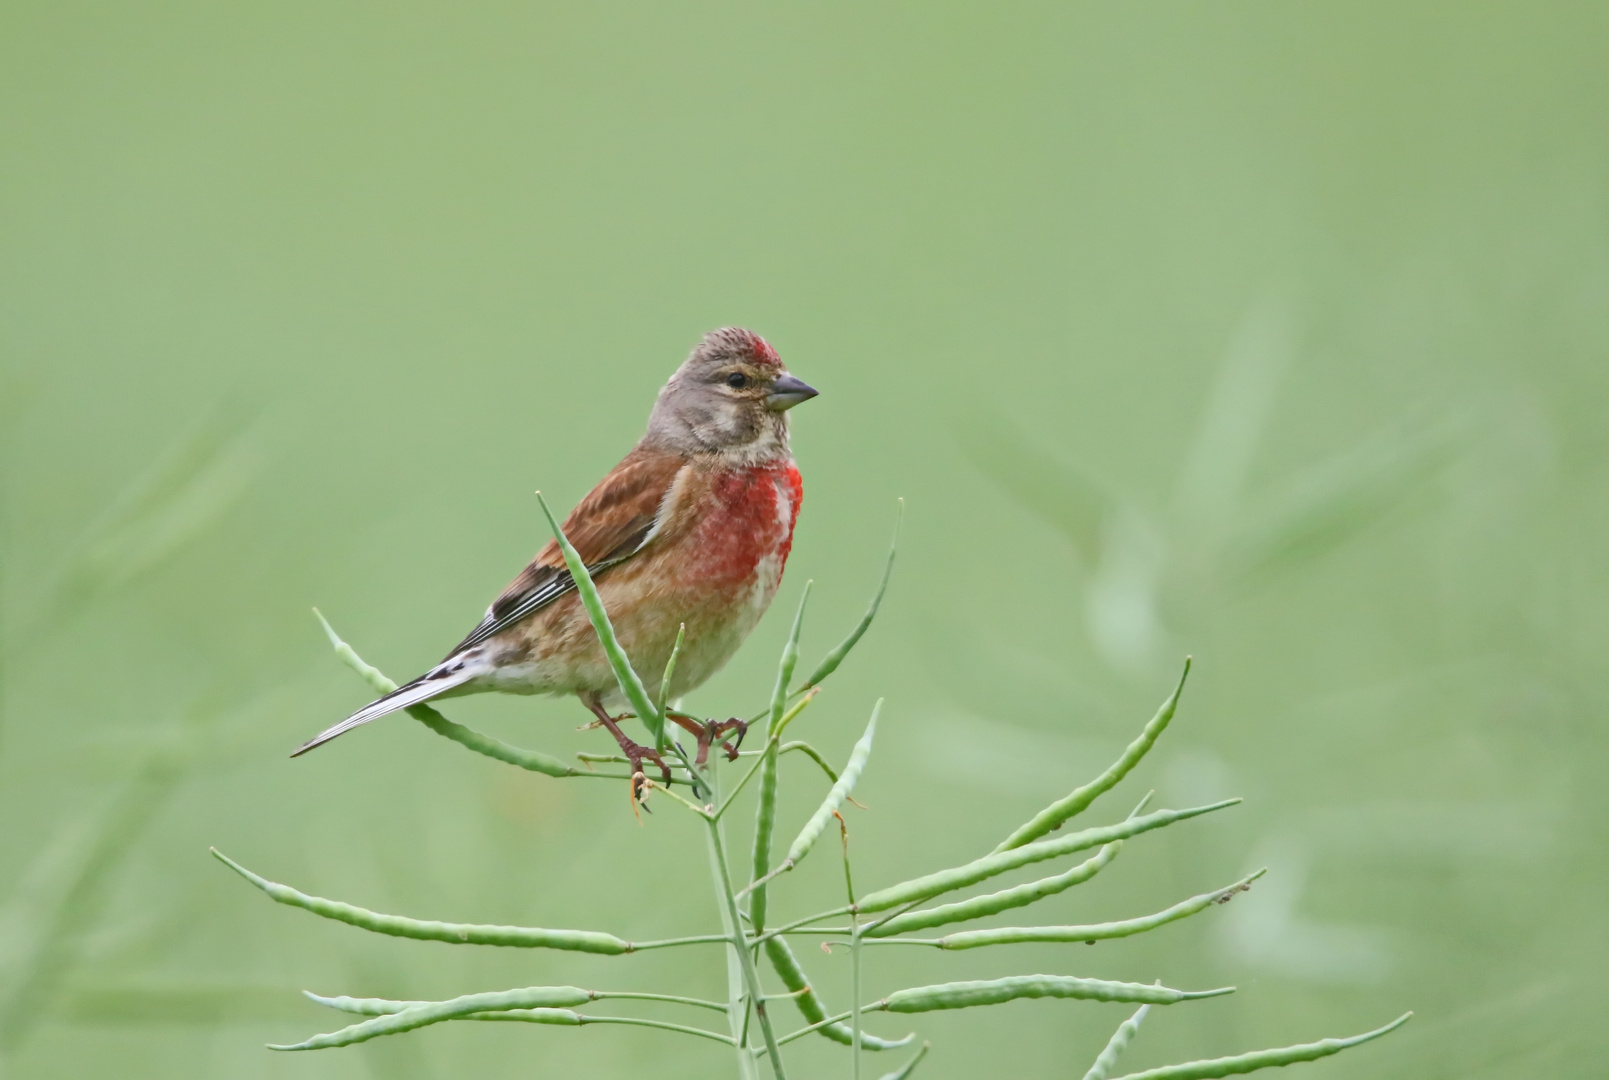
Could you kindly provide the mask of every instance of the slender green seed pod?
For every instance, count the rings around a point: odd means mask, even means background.
[[[633,943],[603,932],[547,929],[497,925],[456,924],[415,919],[378,913],[348,904],[308,895],[288,886],[266,880],[213,849],[217,858],[279,903],[303,909],[324,917],[378,933],[394,936],[459,944],[476,944],[531,948],[546,948],[617,956],[634,950]]]
[[[359,1015],[378,1016],[399,1013],[406,1009],[431,1005],[430,1001],[410,1001],[372,998],[326,997],[303,991],[304,996],[316,1004]],[[495,1012],[474,1013],[458,1018],[463,1020],[517,1021],[574,1026],[580,1026],[586,1018],[570,1009],[539,1008],[507,1010]]]
[[[872,925],[862,933],[869,938],[882,938],[920,929],[983,917],[1014,908],[1028,905],[1082,883],[1096,875],[1120,853],[1124,841],[1118,840],[1103,846],[1095,856],[1061,874],[983,896],[926,910],[896,915]],[[1154,793],[1149,791],[1133,809],[1126,820],[1137,818],[1149,803]]]
[[[527,770],[559,778],[586,775],[602,775],[566,765],[558,759],[543,753],[515,747],[470,728],[447,719],[429,705],[418,705],[407,708],[407,713],[437,733],[481,754]]]
[[[1118,1080],[1207,1080],[1255,1071],[1259,1069],[1315,1060],[1378,1038],[1395,1030],[1413,1016],[1411,1011],[1386,1026],[1349,1038],[1328,1038],[1311,1043],[1253,1052],[1237,1056],[1203,1060],[1127,1074]]]
[[[1007,910],[1029,905],[1091,879],[1109,864],[1121,851],[1123,841],[1114,841],[1103,846],[1096,855],[1063,873],[1009,889],[951,904],[904,914],[872,926],[864,932],[866,937],[876,939],[983,917]]]
[[[623,648],[620,644],[587,568],[566,536],[541,494],[537,493],[539,504],[550,525],[583,604],[622,691],[635,712],[648,728],[653,737],[655,746],[662,745],[664,737],[664,718],[655,707]]]
[[[883,1076],[880,1080],[906,1080],[914,1071],[916,1067],[923,1059],[932,1047],[930,1043],[924,1042],[915,1055],[898,1069]]]
[[[1160,810],[1113,825],[1094,828],[982,857],[970,863],[909,880],[867,895],[857,903],[859,913],[876,912],[915,902],[968,886],[1022,866],[1108,843],[1238,804],[1242,800],[1235,798],[1200,807],[1183,810]]]
[[[811,1025],[822,1024],[827,1018],[828,1014],[786,941],[780,937],[766,939],[764,946],[767,956],[807,1023]],[[903,1047],[913,1040],[914,1032],[898,1040],[884,1039],[862,1032],[861,1041],[862,1048],[880,1051]],[[841,1021],[823,1025],[817,1029],[824,1037],[846,1046],[853,1045],[852,1029]]]
[[[1179,682],[1174,690],[1142,732],[1125,750],[1118,760],[1094,780],[1047,807],[1015,831],[993,850],[997,853],[1019,847],[1053,831],[1088,807],[1100,796],[1120,782],[1144,757],[1172,720],[1192,662],[1187,657]]]
[[[677,636],[663,673],[657,703],[658,712],[663,716],[666,712],[670,696],[670,688],[680,653],[684,643],[686,624],[682,623],[679,627]]]
[[[798,658],[803,616],[813,582],[807,581],[800,598],[789,636],[780,657],[765,735],[767,740],[761,768],[751,862],[752,871],[751,882],[759,883],[770,871],[771,842],[774,829],[778,780],[777,765],[779,750],[775,737],[779,733],[788,698],[788,690]],[[768,908],[768,890],[763,883],[752,886],[749,910],[751,925],[756,933],[763,930]]]
[[[443,1021],[461,1018],[476,1013],[517,1009],[564,1007],[583,1004],[592,997],[587,991],[572,987],[530,987],[516,990],[471,994],[452,999],[408,1008],[396,1013],[376,1017],[331,1033],[320,1034],[294,1045],[270,1045],[269,1049],[289,1051],[331,1048],[363,1042],[377,1037],[405,1032]]]
[[[1217,996],[1233,992],[1233,987],[1193,992],[1176,990],[1160,986],[1051,975],[1029,975],[990,980],[956,982],[899,990],[869,1008],[904,1013],[912,1013],[990,1005],[1027,998],[1056,998],[1172,1004],[1181,1001]]]
[[[1149,1004],[1142,1005],[1135,1013],[1121,1024],[1085,1075],[1084,1080],[1106,1080],[1117,1059],[1130,1043],[1151,1008]]]
[[[326,997],[304,990],[302,995],[313,1003],[340,1011],[369,1016],[389,1015],[414,1007],[422,1007],[431,1003],[428,1001],[417,1000],[413,1001],[376,998],[358,998],[347,996]]]
[[[468,1021],[495,1022],[518,1022],[577,1027],[595,1024],[616,1024],[651,1028],[698,1036],[731,1046],[735,1044],[731,1036],[686,1025],[633,1017],[599,1016],[578,1013],[569,1009],[547,1008],[531,1008],[471,1013],[453,1019]]]
[[[799,655],[799,641],[805,608],[814,581],[807,581],[802,592],[789,635],[780,658],[770,708],[767,737],[776,731],[786,706],[789,688]]]
[[[880,698],[874,707],[864,734],[854,747],[845,768],[821,805],[807,822],[790,847],[784,863],[790,867],[802,860],[819,837],[831,817],[841,806],[854,787],[868,760],[882,703]]]
[[[365,662],[346,641],[340,638],[316,606],[313,611],[337,656],[369,684],[374,691],[381,695],[390,693],[397,689],[397,684],[377,668]]]
[[[565,1026],[581,1026],[590,1020],[587,1016],[568,1009],[546,1008],[508,1010],[470,1014],[459,1019],[465,1020],[502,1022],[521,1022]]]
[[[884,570],[878,589],[862,619],[846,638],[823,659],[804,682],[803,687],[809,688],[820,684],[835,671],[869,628],[877,613],[889,583],[895,559],[900,522],[903,515],[904,499],[899,499],[895,528]]]
[[[408,708],[405,712],[439,734],[486,756],[532,771],[560,778],[583,775],[597,775],[568,766],[556,758],[539,752],[517,748],[447,719],[429,705],[422,704]],[[383,695],[396,690],[397,684],[378,669],[364,661],[349,644],[339,637],[322,614],[315,607],[314,612],[339,658],[366,680],[376,692]]]
[[[1267,871],[1261,870],[1231,886],[1193,897],[1154,914],[1127,920],[1085,925],[995,928],[954,933],[939,939],[941,949],[959,950],[999,944],[1092,942],[1131,936],[1145,932],[1200,912],[1213,905],[1226,902]]]
[[[777,759],[779,751],[775,740],[768,744],[762,761],[757,800],[756,821],[752,852],[752,871],[751,882],[760,883],[769,874],[771,840],[774,829],[778,779]],[[749,911],[753,931],[757,934],[763,931],[768,911],[768,890],[765,884],[754,884],[750,898]]]

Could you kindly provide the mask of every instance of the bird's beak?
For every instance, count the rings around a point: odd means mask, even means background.
[[[799,379],[789,374],[785,374],[775,380],[765,399],[766,408],[771,411],[782,412],[816,396],[819,392]]]

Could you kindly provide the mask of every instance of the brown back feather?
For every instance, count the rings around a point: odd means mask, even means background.
[[[685,462],[678,455],[638,446],[574,508],[561,527],[592,575],[607,573],[608,568],[636,553],[653,529],[661,503]],[[570,589],[570,577],[556,540],[550,540],[494,601],[480,625],[448,654],[448,658],[528,617]],[[534,595],[545,590],[553,593],[545,602],[522,612],[518,610]]]

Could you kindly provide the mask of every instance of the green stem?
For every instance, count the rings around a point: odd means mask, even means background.
[[[643,951],[697,944],[727,943],[730,939],[728,934],[710,934],[658,940],[638,943],[633,942],[631,951]]]
[[[842,907],[803,918],[765,932],[756,938],[751,944],[758,945],[771,938],[797,930],[798,928],[823,919],[850,914],[850,908]]]
[[[730,1036],[695,1027],[667,1022],[641,1018],[581,1015],[581,1025],[596,1024],[618,1024],[653,1028],[698,1036],[720,1042],[729,1046],[736,1045],[735,1039]]]
[[[851,1003],[852,1007],[851,1027],[852,1031],[852,1080],[860,1080],[862,1031],[860,1002],[861,988],[861,937],[858,915],[851,915],[854,930],[851,941],[852,991]]]
[[[708,835],[716,878],[718,897],[723,903],[727,926],[732,930],[731,945],[739,960],[743,982],[749,1003],[758,1019],[775,1080],[786,1080],[786,1073],[763,997],[763,992],[747,941],[742,931],[736,899],[733,890],[722,837],[717,822],[708,819]]]
[[[617,999],[654,1001],[680,1004],[722,1012],[728,1007],[724,1003],[689,997],[641,992],[599,991],[595,996],[598,1000]]]
[[[732,941],[742,939],[742,923],[734,916],[736,905],[720,904],[719,912],[724,934],[722,940],[726,945],[728,989],[728,1024],[737,1053],[739,1080],[759,1080],[754,1054],[749,1053],[747,1042],[748,996],[747,984],[740,957],[746,950],[732,947]],[[707,850],[711,866],[711,874],[718,895],[722,890],[720,882],[727,877],[721,823],[713,818],[708,821]],[[719,798],[719,771],[711,769],[710,782],[714,787],[712,797]]]

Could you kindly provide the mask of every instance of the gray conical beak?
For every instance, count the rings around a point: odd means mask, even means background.
[[[765,403],[768,410],[782,412],[818,395],[818,391],[801,380],[789,374],[785,374],[774,381],[771,390],[766,396]]]

